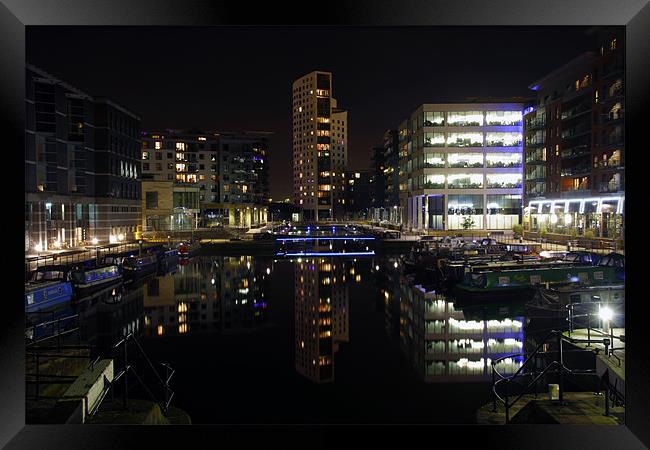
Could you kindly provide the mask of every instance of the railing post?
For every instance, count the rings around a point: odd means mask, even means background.
[[[534,374],[536,379],[536,374],[538,367],[538,356],[537,351],[534,355],[534,364],[535,370]],[[539,380],[535,379],[534,384],[534,395],[536,399],[538,396],[538,381]]]
[[[492,363],[492,412],[497,412],[496,399],[495,388],[496,390],[495,383],[495,370],[494,363]]]
[[[562,333],[558,331],[558,342],[559,362],[560,366],[559,373],[559,402],[562,406],[564,403],[564,375],[563,353],[562,338]]]
[[[60,322],[61,318],[59,316],[57,319],[57,349],[59,352],[61,347],[60,340],[60,335],[61,337],[60,328]]]
[[[590,312],[587,312],[587,322],[588,320],[587,329],[588,341],[586,347],[589,347],[591,343],[590,340],[590,336],[591,320],[591,316]]]
[[[509,411],[510,404],[509,406],[509,383],[510,379],[508,378],[507,377],[505,384],[505,397],[504,395],[505,400],[504,404],[505,408],[505,412],[506,424],[509,424],[510,420]]]
[[[37,349],[35,354],[36,358],[36,384],[35,382],[36,390],[36,399],[38,400],[39,396],[39,392],[40,388],[39,384],[40,380],[40,358]]]
[[[124,382],[123,403],[123,407],[126,409],[128,401],[128,365],[127,352],[128,334],[122,344],[124,347]]]
[[[605,405],[605,411],[604,415],[607,416],[609,416],[609,388],[607,383],[604,383],[605,385],[604,399]]]

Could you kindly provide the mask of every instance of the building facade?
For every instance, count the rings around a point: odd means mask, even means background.
[[[167,130],[163,132],[143,132],[142,144],[143,178],[147,180],[160,181],[173,181],[177,187],[197,187],[199,207],[193,212],[196,226],[226,225],[240,227],[250,227],[266,222],[267,209],[265,205],[269,197],[268,174],[269,132],[214,132]]]
[[[409,228],[419,230],[445,230],[468,229],[494,230],[509,229],[520,221],[522,206],[523,128],[522,119],[523,103],[456,103],[452,104],[423,104],[401,124],[398,132],[399,150],[399,194],[401,210],[401,223]]]
[[[303,210],[303,219],[308,221],[329,220],[342,215],[343,207],[344,172],[347,166],[347,132],[348,128],[347,111],[337,107],[337,101],[332,96],[332,76],[331,72],[314,71],[296,80],[292,85],[293,125],[293,202]]]
[[[344,196],[343,200],[345,208],[345,219],[355,219],[366,220],[371,217],[371,209],[373,206],[374,188],[374,172],[371,170],[361,170],[357,171],[346,171],[344,178]]]
[[[373,220],[382,221],[387,221],[394,224],[401,224],[402,211],[400,204],[400,172],[399,149],[399,134],[397,129],[388,129],[383,136],[383,145],[373,149],[373,166],[375,173],[375,180],[376,200],[373,206]]]
[[[526,230],[540,233],[621,239],[624,231],[623,215],[624,201],[624,47],[623,34],[602,35],[603,43],[597,51],[585,53],[529,86],[536,94],[535,105],[527,110],[524,117],[525,125],[524,195],[525,205],[524,225]]]
[[[25,250],[43,251],[80,246],[97,240],[100,244],[128,240],[134,237],[140,214],[140,168],[138,151],[140,120],[135,114],[107,99],[95,98],[64,82],[41,69],[29,64],[26,69],[25,190]]]

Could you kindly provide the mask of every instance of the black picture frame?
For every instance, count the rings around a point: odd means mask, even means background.
[[[6,166],[4,199],[9,201],[4,218],[5,279],[10,288],[4,296],[3,325],[0,329],[0,371],[2,378],[0,385],[0,445],[15,449],[48,448],[112,448],[146,446],[162,448],[188,447],[249,446],[256,440],[313,447],[343,445],[339,434],[352,428],[344,426],[219,426],[163,427],[44,425],[25,425],[24,351],[24,308],[19,299],[23,288],[18,280],[23,268],[18,261],[22,241],[8,237],[22,235],[20,220],[12,215],[23,207],[20,197],[12,194],[11,178],[22,182],[23,172],[8,167],[22,167],[18,158],[24,146],[25,27],[35,25],[310,25],[415,26],[438,25],[624,25],[626,29],[626,136],[632,143],[647,124],[650,94],[647,74],[650,67],[650,6],[646,0],[610,1],[604,0],[542,1],[506,0],[490,3],[483,0],[431,1],[359,1],[306,4],[249,3],[166,0],[126,1],[68,0],[3,0],[0,6],[0,66],[2,70],[2,122],[6,131],[3,142]],[[390,443],[389,438],[399,445],[453,445],[457,443],[502,448],[643,448],[650,445],[650,395],[648,391],[650,365],[644,345],[642,246],[629,245],[626,259],[640,263],[628,265],[628,330],[627,363],[631,376],[627,385],[626,425],[620,427],[531,425],[521,426],[405,426],[371,425],[355,428],[364,446],[377,442]],[[627,236],[642,236],[643,175],[637,181],[628,175],[627,204],[640,205],[626,208]],[[646,145],[627,154],[628,168],[642,172],[645,166],[641,150],[649,153]]]

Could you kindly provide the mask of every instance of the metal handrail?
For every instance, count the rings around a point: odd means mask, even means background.
[[[535,397],[537,397],[537,384],[539,380],[553,369],[555,373],[559,375],[559,399],[560,404],[564,404],[564,374],[596,376],[595,369],[569,369],[564,364],[564,353],[562,345],[564,341],[571,342],[572,340],[564,336],[561,330],[553,330],[545,336],[545,337],[525,361],[519,369],[513,375],[505,376],[496,370],[496,365],[505,359],[524,355],[520,353],[501,357],[492,362],[492,380],[493,412],[497,412],[496,405],[497,399],[504,404],[505,409],[506,423],[510,423],[510,409],[525,395],[530,392],[531,388],[535,387]],[[552,361],[541,371],[535,371],[524,373],[520,373],[531,359],[536,359],[540,353],[550,353],[548,352],[540,352],[541,348],[546,345],[549,338],[557,335],[558,350],[557,351],[559,358]],[[509,401],[509,395],[508,388],[511,383],[519,377],[534,376],[533,380],[528,383],[514,400]],[[497,386],[501,384],[505,384],[505,398],[500,395],[497,391]],[[605,404],[605,416],[609,415],[609,401],[606,397]],[[609,387],[605,385],[606,395],[608,395]],[[500,376],[498,380],[494,379],[496,375]]]
[[[175,372],[174,369],[167,377],[165,382],[163,380],[146,353],[132,332],[130,332],[111,347],[113,351],[117,350],[120,346],[124,346],[124,363],[125,367],[120,375],[124,374],[124,404],[126,405],[128,393],[128,373],[131,372],[135,374],[137,379],[154,401],[162,407],[164,413],[166,413],[174,393],[169,386],[169,382],[172,376]],[[132,366],[128,364],[127,355],[127,346],[130,340],[135,342],[141,354],[145,359],[156,377],[165,391],[165,398],[163,402],[159,401],[156,398],[140,377]],[[168,373],[171,368],[168,364],[161,364],[166,367]],[[116,377],[110,385],[113,386],[118,377]]]
[[[607,302],[591,302],[587,303],[569,303],[566,307],[568,311],[567,317],[566,319],[569,324],[568,335],[572,342],[587,342],[587,347],[592,343],[602,342],[608,349],[608,355],[613,355],[614,351],[623,349],[614,347],[614,339],[617,339],[621,342],[625,342],[624,335],[615,335],[613,331],[613,327],[610,327],[610,332],[608,333],[596,328],[591,328],[591,318],[594,314],[589,312],[582,314],[575,314],[574,311],[577,306],[589,305],[591,307],[612,304]],[[574,329],[575,321],[573,320],[577,317],[587,317],[587,324],[586,328],[587,332],[587,340],[581,339],[571,338],[571,334]],[[591,335],[592,331],[603,337],[609,338],[611,346],[605,343],[603,339],[592,340]],[[623,314],[618,313],[617,315],[622,316]]]
[[[564,366],[563,360],[562,343],[563,339],[562,332],[558,330],[551,330],[544,338],[526,360],[522,364],[520,368],[513,374],[509,376],[505,376],[496,370],[496,365],[506,359],[523,355],[521,354],[507,355],[492,361],[492,381],[493,403],[493,412],[496,412],[496,400],[498,399],[505,405],[506,424],[510,422],[510,408],[525,395],[531,386],[535,386],[538,379],[549,371],[553,367],[559,365],[557,372],[560,376],[559,402],[563,404],[563,371],[571,372]],[[558,343],[559,361],[553,361],[547,366],[542,371],[523,391],[516,399],[510,402],[508,391],[509,384],[518,377],[529,376],[535,374],[536,372],[527,373],[520,375],[525,366],[534,358],[536,359],[540,349],[546,344],[549,338],[558,336]],[[505,399],[498,395],[496,388],[501,382],[505,383]],[[499,376],[500,380],[495,380],[495,375]]]

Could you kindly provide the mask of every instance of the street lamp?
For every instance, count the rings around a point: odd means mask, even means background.
[[[98,262],[99,260],[99,248],[98,243],[99,241],[96,237],[91,239],[91,243],[94,245],[96,252],[96,256]]]

